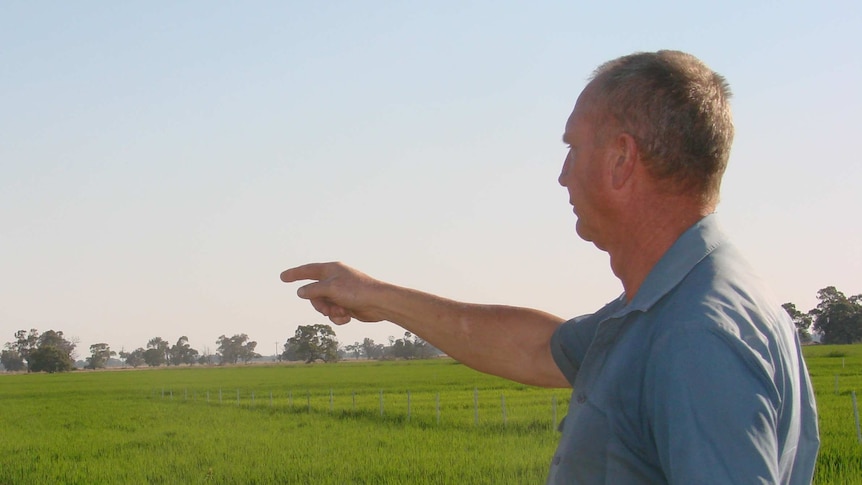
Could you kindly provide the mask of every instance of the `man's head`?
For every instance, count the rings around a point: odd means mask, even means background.
[[[728,160],[734,132],[729,100],[731,94],[728,84],[722,76],[714,72],[694,56],[679,51],[660,51],[653,53],[638,53],[622,57],[603,64],[594,72],[588,90],[596,117],[596,135],[599,143],[623,132],[633,136],[642,163],[663,189],[672,194],[692,196],[705,206],[713,206],[718,203],[721,180]]]
[[[661,51],[654,53],[641,53],[623,57],[600,66],[580,96],[566,124],[563,140],[570,148],[558,180],[569,192],[569,201],[577,217],[577,232],[584,239],[613,254],[632,245],[643,247],[641,237],[656,240],[655,226],[664,227],[671,242],[686,228],[713,210],[718,201],[721,178],[726,167],[733,136],[733,128],[729,105],[730,92],[725,80],[691,55],[672,51]],[[646,232],[639,237],[633,232],[642,226]]]

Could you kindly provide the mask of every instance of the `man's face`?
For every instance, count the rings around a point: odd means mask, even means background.
[[[607,193],[603,159],[607,156],[607,144],[597,145],[600,141],[596,136],[596,116],[589,100],[588,87],[580,96],[573,111],[566,124],[563,140],[569,147],[558,181],[568,191],[569,201],[577,218],[576,229],[579,236],[584,240],[593,242],[599,249],[604,249],[602,242],[602,227],[605,221]]]

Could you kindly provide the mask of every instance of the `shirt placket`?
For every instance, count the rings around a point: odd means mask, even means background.
[[[574,399],[578,406],[583,405],[594,388],[609,353],[621,332],[627,320],[626,315],[609,318],[601,322],[597,327],[595,336],[585,356],[584,361],[576,378],[574,386]]]

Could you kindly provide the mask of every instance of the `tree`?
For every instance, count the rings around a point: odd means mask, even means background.
[[[48,330],[41,335],[38,340],[38,347],[55,347],[63,352],[72,360],[74,360],[74,352],[77,342],[76,340],[67,340],[64,336],[63,332],[61,331]]]
[[[204,351],[197,360],[198,363],[202,365],[211,365],[213,362],[213,357],[209,351],[209,347],[205,347]]]
[[[11,366],[17,366],[17,360],[26,365],[26,371],[31,372],[29,356],[31,352],[38,348],[39,340],[39,333],[36,328],[29,331],[20,330],[15,333],[15,342],[6,342],[6,348],[9,352],[6,357],[10,359]],[[5,364],[4,365],[7,369],[11,368]]]
[[[227,364],[225,363],[236,364],[240,359],[245,363],[262,356],[254,351],[258,342],[254,341],[249,341],[249,337],[245,333],[235,335],[229,338],[222,334],[216,342],[219,346],[217,352],[220,357],[221,364]]]
[[[809,312],[813,319],[813,328],[823,334],[823,343],[830,344],[848,344],[862,341],[862,295],[855,295],[848,298],[833,286],[829,286],[818,291],[818,306]]]
[[[283,353],[279,355],[279,359],[282,361],[292,362],[305,360],[304,358],[297,353],[298,349],[298,345],[292,345],[289,341],[284,344],[284,349]]]
[[[29,367],[32,372],[46,372],[51,373],[68,371],[74,368],[74,363],[69,353],[63,349],[53,345],[44,345],[30,352],[29,359]]]
[[[157,367],[166,363],[169,349],[169,343],[160,337],[154,337],[148,341],[147,348],[143,354],[143,358],[146,364],[151,367]]]
[[[142,348],[138,348],[133,351],[129,353],[122,351],[119,354],[120,358],[124,359],[126,364],[136,368],[146,363],[144,356],[145,350]]]
[[[37,372],[41,371],[54,372],[59,372],[72,369],[74,365],[73,353],[77,342],[65,339],[62,331],[49,330],[40,335],[37,329],[32,329],[28,331],[20,330],[15,333],[15,341],[5,343],[6,348],[0,355],[5,368],[10,369],[23,369],[25,364],[28,372]]]
[[[791,318],[797,329],[798,336],[801,343],[809,343],[812,339],[809,329],[812,323],[812,316],[807,313],[803,313],[796,308],[795,304],[789,302],[781,305]]]
[[[37,329],[30,329],[30,331],[20,330],[15,333],[16,343],[14,344],[21,354],[24,359],[26,360],[28,356],[28,350],[34,350],[38,347],[39,333]]]
[[[395,340],[390,339],[392,345],[385,350],[385,357],[395,359],[425,359],[433,357],[439,353],[437,349],[419,337],[405,331],[404,338]]]
[[[392,343],[387,352],[389,357],[397,359],[399,358],[404,359],[414,359],[414,346],[411,339],[412,335],[410,332],[405,332],[403,339],[394,340],[390,339]]]
[[[338,343],[333,330],[330,326],[321,324],[307,325],[297,327],[294,337],[289,338],[284,346],[285,350],[283,354],[284,360],[303,360],[307,363],[311,363],[317,360],[321,360],[325,362],[334,362],[338,360]]]
[[[367,359],[380,359],[384,354],[384,346],[381,344],[376,344],[374,340],[366,337],[361,344],[362,352]]]
[[[0,362],[5,370],[12,372],[20,371],[26,369],[26,365],[24,359],[18,351],[13,348],[8,348],[12,346],[7,342],[7,348],[0,352]]]
[[[91,369],[104,368],[110,358],[116,354],[116,352],[111,350],[107,343],[98,343],[90,346],[91,356],[87,358],[87,362],[86,368]]]
[[[183,336],[180,337],[175,345],[171,347],[168,353],[168,363],[171,365],[177,365],[184,364],[193,365],[197,360],[199,352],[188,345],[188,337]]]
[[[358,359],[362,354],[362,346],[358,341],[351,344],[347,345],[343,347],[344,352],[349,355],[351,353],[354,359]]]

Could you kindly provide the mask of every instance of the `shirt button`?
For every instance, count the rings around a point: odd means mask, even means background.
[[[576,398],[577,402],[580,404],[582,404],[586,402],[587,398],[585,394],[583,393],[579,393]]]

